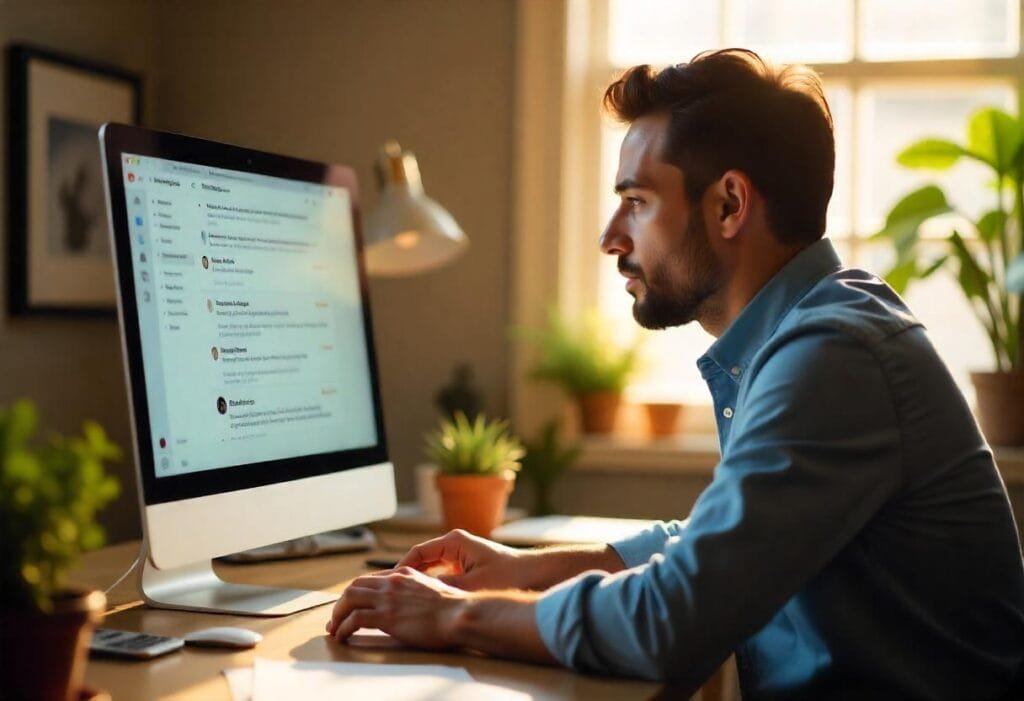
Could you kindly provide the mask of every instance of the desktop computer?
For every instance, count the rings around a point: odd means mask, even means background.
[[[108,123],[100,131],[144,538],[140,585],[144,601],[156,607],[278,616],[334,600],[335,594],[237,585],[221,580],[212,569],[212,558],[306,535],[390,517],[396,505],[393,470],[387,455],[360,230],[356,181],[353,170],[141,128]]]

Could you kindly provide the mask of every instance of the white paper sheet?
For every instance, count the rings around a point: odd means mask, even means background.
[[[464,668],[440,665],[382,665],[359,663],[326,663],[310,663],[336,668],[338,674],[369,674],[373,675],[394,674],[422,675],[449,679],[459,682],[473,682],[472,678]],[[254,667],[238,667],[221,670],[227,681],[234,701],[253,701]],[[373,633],[370,629],[361,629],[372,637]],[[380,635],[385,635],[379,631],[375,631]],[[284,662],[290,665],[296,663]]]
[[[466,669],[436,665],[406,665],[324,662],[279,661],[258,658],[254,661],[252,701],[275,701],[286,698],[301,698],[310,700],[347,698],[386,699],[413,701],[476,701],[483,699],[490,701],[528,701],[531,697],[527,694],[473,681]]]
[[[233,701],[252,701],[253,691],[252,687],[253,681],[253,667],[239,667],[221,670],[227,681]]]

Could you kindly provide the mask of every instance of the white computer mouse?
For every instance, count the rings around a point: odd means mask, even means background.
[[[242,628],[234,627],[212,627],[195,631],[184,636],[185,643],[189,645],[245,649],[254,647],[262,640],[263,636],[257,632]]]

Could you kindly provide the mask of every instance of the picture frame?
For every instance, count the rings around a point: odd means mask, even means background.
[[[142,79],[136,73],[33,46],[18,44],[8,46],[8,225],[8,308],[11,315],[114,316],[116,304],[109,229],[97,128],[105,122],[141,123]]]

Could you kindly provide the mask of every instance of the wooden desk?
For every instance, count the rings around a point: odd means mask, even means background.
[[[226,667],[250,666],[255,656],[281,660],[344,661],[401,664],[440,664],[465,667],[476,680],[528,692],[535,700],[582,699],[589,701],[649,698],[660,691],[657,684],[629,680],[584,676],[559,668],[516,663],[470,654],[350,648],[325,637],[324,627],[331,611],[327,605],[281,618],[259,618],[151,609],[142,604],[132,575],[108,595],[108,613],[102,626],[178,636],[197,629],[222,625],[247,627],[265,635],[257,649],[241,652],[191,648],[150,661],[90,659],[85,676],[89,685],[109,692],[116,701],[172,699],[230,700],[230,692],[221,672]],[[215,569],[227,580],[246,583],[327,590],[341,592],[348,580],[366,571],[363,562],[370,555],[395,558],[396,552],[376,552],[247,565],[215,565]],[[135,558],[139,543],[131,541],[88,554],[73,577],[74,583],[104,589],[119,577]],[[384,541],[398,545],[401,538],[389,533]]]

